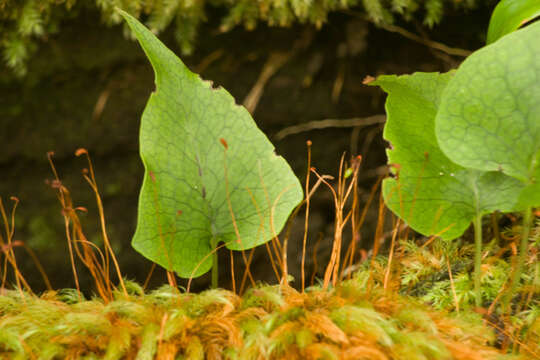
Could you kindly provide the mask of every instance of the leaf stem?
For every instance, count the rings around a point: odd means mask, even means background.
[[[218,264],[218,255],[217,242],[215,237],[213,237],[211,241],[212,253],[212,262],[211,283],[211,288],[214,289],[218,287],[218,279],[219,275]]]
[[[529,236],[532,223],[532,207],[527,207],[524,213],[523,219],[521,239],[517,265],[512,278],[510,290],[507,294],[504,304],[506,308],[509,304],[519,284],[527,253],[528,247]]]
[[[481,307],[482,302],[481,283],[481,274],[482,252],[482,215],[478,213],[477,214],[474,219],[475,252],[474,273],[474,283],[475,303],[476,307]]]

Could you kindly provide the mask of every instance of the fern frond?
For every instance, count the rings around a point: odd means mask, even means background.
[[[428,0],[425,5],[426,13],[424,24],[431,28],[440,22],[443,14],[443,10],[444,6],[442,0]]]
[[[373,19],[373,22],[377,24],[382,23],[393,23],[393,18],[390,12],[385,8],[380,0],[362,0],[363,5],[369,18]]]
[[[17,76],[25,76],[27,69],[25,64],[28,56],[28,44],[21,38],[16,36],[12,36],[4,42],[3,56],[4,60],[8,67],[12,69]]]
[[[320,28],[327,20],[329,12],[357,8],[364,11],[368,18],[377,24],[392,23],[395,15],[407,20],[421,15],[420,6],[425,12],[424,23],[431,27],[439,23],[444,15],[445,7],[452,6],[457,9],[468,9],[488,4],[492,5],[495,0],[315,0],[88,0],[0,0],[0,43],[3,49],[3,57],[6,64],[20,74],[24,73],[24,64],[31,54],[30,48],[35,44],[35,37],[44,36],[59,29],[61,22],[67,11],[93,7],[99,10],[105,23],[111,25],[123,23],[121,16],[116,12],[116,7],[121,8],[136,17],[143,17],[147,19],[147,25],[156,33],[162,32],[174,22],[177,39],[184,54],[189,53],[193,50],[197,30],[201,22],[205,20],[205,11],[211,7],[224,9],[220,29],[225,32],[240,24],[251,31],[260,22],[273,26],[287,27],[297,23],[308,23]],[[125,37],[132,37],[131,32],[124,26]]]
[[[40,12],[38,8],[38,4],[33,0],[27,2],[23,8],[21,15],[18,22],[18,32],[24,36],[29,36],[34,35],[38,36],[43,35],[44,31],[43,26],[43,21]]]

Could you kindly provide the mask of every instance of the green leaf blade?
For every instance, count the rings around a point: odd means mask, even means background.
[[[415,73],[411,75],[397,76],[380,76],[371,84],[380,86],[388,94],[386,109],[388,117],[384,132],[384,138],[390,142],[391,148],[387,152],[389,164],[397,165],[396,178],[386,178],[383,183],[383,194],[388,207],[406,221],[411,228],[425,235],[437,234],[446,239],[452,239],[461,235],[470,224],[476,214],[483,214],[496,210],[507,211],[514,206],[521,184],[516,180],[496,172],[484,172],[472,169],[467,169],[451,161],[439,148],[435,135],[435,118],[443,92],[452,77],[452,73],[441,74],[435,73]],[[514,200],[499,197],[495,191],[500,191],[514,196]]]
[[[535,23],[523,29],[510,34],[498,41],[476,52],[464,61],[444,91],[436,120],[436,135],[442,150],[451,160],[463,166],[484,171],[500,171],[521,181],[527,185],[540,181],[534,173],[538,173],[540,153],[540,41],[540,23]]]
[[[182,277],[199,276],[212,268],[211,253],[216,243],[223,242],[229,248],[235,250],[252,248],[267,241],[281,230],[293,208],[302,200],[303,194],[301,185],[285,160],[274,153],[274,147],[257,127],[247,110],[235,103],[231,95],[222,88],[214,89],[210,82],[202,80],[192,72],[144,26],[125,12],[121,12],[149,58],[156,74],[156,91],[151,95],[142,117],[140,137],[140,153],[146,170],[139,200],[138,224],[132,243],[134,248],[148,258]]]

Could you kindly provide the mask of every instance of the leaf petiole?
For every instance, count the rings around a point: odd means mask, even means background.
[[[212,255],[212,259],[211,280],[211,288],[214,289],[218,287],[219,270],[218,269],[218,257],[217,240],[214,236],[211,241]]]
[[[474,275],[474,283],[475,303],[476,307],[482,307],[481,279],[482,271],[481,272],[482,254],[482,216],[479,212],[475,217],[473,222],[474,224],[475,248]]]

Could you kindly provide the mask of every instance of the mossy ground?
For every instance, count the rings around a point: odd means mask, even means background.
[[[4,359],[379,359],[528,359],[524,351],[521,356],[503,355],[501,351],[491,346],[495,339],[494,331],[483,324],[481,316],[468,312],[457,315],[434,310],[411,298],[385,291],[377,285],[369,287],[368,272],[361,272],[349,280],[343,281],[336,287],[325,291],[318,287],[313,287],[302,293],[286,285],[258,286],[249,290],[241,297],[230,291],[217,289],[195,294],[180,292],[168,285],[147,294],[135,283],[127,282],[128,296],[116,291],[111,302],[96,298],[88,300],[80,297],[76,291],[51,291],[35,296],[14,290],[5,291],[0,298],[0,356]]]

